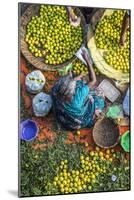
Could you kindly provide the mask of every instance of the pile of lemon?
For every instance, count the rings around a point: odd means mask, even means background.
[[[78,193],[86,191],[84,190],[92,191],[92,189],[94,185],[97,181],[97,177],[101,174],[103,174],[107,173],[107,167],[106,162],[112,162],[114,157],[116,157],[116,155],[114,149],[107,149],[105,152],[101,151],[99,147],[98,148],[97,146],[95,151],[91,151],[89,155],[88,156],[82,155],[80,157],[80,165],[78,169],[75,169],[69,170],[68,163],[68,161],[66,160],[61,161],[59,168],[59,170],[57,176],[54,177],[53,184],[54,188],[57,188],[60,193]]]
[[[73,70],[72,70],[74,75],[77,76],[81,74],[86,75],[88,74],[88,68],[83,62],[78,59],[76,59],[73,63]],[[98,69],[94,66],[93,67],[95,71],[95,74],[98,75],[99,75],[99,73]]]
[[[107,63],[117,70],[119,70],[125,73],[127,73],[129,72],[129,68],[130,62],[129,64],[130,56],[130,30],[128,29],[126,34],[126,38],[125,45],[122,47],[119,45],[120,41],[121,30],[122,26],[123,18],[125,14],[126,11],[124,10],[115,10],[112,15],[108,16],[105,16],[98,24],[96,29],[95,38],[96,46],[101,49],[108,50],[106,54],[104,55],[104,59],[105,59]]]
[[[88,69],[86,65],[81,61],[78,59],[76,59],[73,63],[73,74],[76,75],[80,75],[81,73],[87,75],[88,73]]]
[[[83,33],[82,28],[80,25],[76,27],[72,26],[69,21],[67,11],[65,7],[61,6],[41,5],[39,13],[39,16],[33,16],[29,23],[28,23],[26,31],[26,37],[25,39],[28,44],[29,49],[32,54],[36,57],[42,57],[44,58],[44,62],[50,64],[54,65],[63,63],[73,57],[74,55],[80,47],[82,43]]]

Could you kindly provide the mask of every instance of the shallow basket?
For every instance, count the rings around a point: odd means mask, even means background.
[[[114,69],[111,65],[107,64],[107,63],[104,58],[104,54],[106,53],[106,50],[98,49],[96,45],[95,38],[95,34],[96,26],[103,18],[104,17],[112,14],[114,10],[112,9],[105,9],[107,10],[102,9],[100,10],[98,10],[94,15],[91,20],[91,26],[89,26],[88,37],[88,45],[87,45],[90,50],[91,54],[92,57],[95,65],[101,73],[108,77],[119,81],[123,83],[128,83],[129,81],[129,73],[124,73],[118,70]]]
[[[21,18],[20,23],[20,31],[19,29],[20,37],[20,45],[21,51],[24,56],[29,62],[30,63],[35,67],[42,70],[53,71],[60,69],[66,66],[74,60],[77,58],[74,56],[69,60],[65,62],[62,64],[56,65],[52,65],[44,63],[44,58],[37,58],[29,51],[27,42],[25,40],[26,31],[26,27],[30,20],[31,20],[32,16],[40,14],[39,13],[40,5],[32,5],[28,7]],[[85,19],[83,15],[79,9],[77,8],[74,9],[76,14],[81,17],[81,26],[83,30],[83,43],[87,42],[86,41],[85,25],[86,25]]]
[[[96,122],[96,123],[93,129],[93,138],[95,143],[102,148],[111,148],[118,144],[119,140],[119,129],[118,127],[113,120],[109,118],[104,117],[100,119]]]

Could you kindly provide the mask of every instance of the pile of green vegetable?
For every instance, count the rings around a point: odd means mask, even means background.
[[[80,25],[76,27],[72,26],[69,21],[67,11],[65,7],[63,6],[54,6],[48,5],[50,6],[41,5],[39,13],[40,13],[39,16],[33,16],[31,20],[28,24],[27,27],[26,37],[26,41],[28,44],[30,52],[36,57],[43,57],[45,63],[54,65],[63,63],[72,58],[73,56],[80,47],[82,43],[83,34],[82,29]]]
[[[126,190],[130,190],[130,174],[129,161],[126,160],[123,153],[117,152],[112,153],[112,157],[108,152],[105,156],[100,150],[98,150],[89,154],[85,152],[80,144],[72,144],[68,145],[64,143],[67,137],[66,133],[59,133],[59,134],[54,145],[51,146],[47,149],[38,150],[34,150],[32,146],[32,142],[28,143],[22,141],[21,146],[21,192],[20,196],[51,195],[65,193],[94,192],[103,191]],[[117,181],[112,181],[112,175],[117,177]]]

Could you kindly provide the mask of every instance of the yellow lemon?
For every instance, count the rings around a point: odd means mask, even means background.
[[[89,157],[86,157],[85,160],[88,161],[89,161]]]
[[[87,189],[85,188],[87,187],[84,183],[83,188],[83,189]]]
[[[105,156],[106,159],[109,159],[110,157],[107,153]]]
[[[74,193],[77,193],[78,192],[77,188],[74,188]]]
[[[108,148],[106,151],[106,154],[110,154],[110,150]]]
[[[68,192],[68,187],[65,187],[65,191]]]
[[[74,187],[77,187],[77,183],[74,183]]]
[[[88,147],[89,145],[86,141],[85,143],[85,147]]]
[[[80,186],[78,186],[78,191],[81,191],[82,189],[82,187]]]
[[[77,169],[76,174],[77,175],[79,175],[79,171]]]
[[[89,165],[89,161],[85,161],[85,165],[88,165],[89,167],[88,163]]]
[[[60,181],[63,181],[64,180],[63,177],[60,177]]]
[[[96,183],[96,179],[95,181],[93,178],[92,183]]]
[[[72,190],[71,187],[70,189],[69,187],[68,192],[70,192],[71,194]]]
[[[65,181],[64,179],[63,184],[66,185],[67,183],[66,179]]]
[[[58,181],[58,177],[55,177],[54,180],[57,181]]]
[[[98,147],[94,148],[97,150],[95,151],[100,151],[100,148]]]
[[[57,184],[58,183],[54,181],[53,183],[55,187]]]
[[[83,160],[84,158],[84,156],[82,154],[80,157],[80,160]]]
[[[95,179],[96,178],[94,174],[92,175],[92,179]]]
[[[111,149],[111,152],[114,153],[116,151],[113,149]]]
[[[79,182],[78,180],[77,185],[80,186],[81,184],[80,180]]]
[[[60,188],[64,188],[64,185],[62,184],[60,184]]]
[[[73,187],[73,183],[70,183],[70,187]]]
[[[116,156],[116,154],[113,154],[114,159]]]
[[[103,156],[104,155],[103,152],[100,151],[99,154],[99,156]]]
[[[83,178],[84,178],[84,174],[80,174],[80,177]]]
[[[87,182],[90,182],[92,180],[89,178],[88,177]]]
[[[64,188],[61,188],[60,192],[61,191],[63,194],[64,192]]]
[[[94,152],[92,150],[90,153],[90,156],[94,156]]]
[[[92,186],[88,186],[88,189],[91,190],[92,188]]]
[[[84,164],[86,162],[83,160],[81,160],[81,163]]]
[[[98,156],[98,152],[96,152],[95,154],[96,158]]]
[[[80,135],[80,131],[77,131],[77,135]]]

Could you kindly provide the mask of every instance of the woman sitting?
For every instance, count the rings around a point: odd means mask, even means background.
[[[99,91],[97,91],[94,87],[96,83],[96,76],[87,54],[84,50],[82,55],[86,62],[88,67],[89,75],[89,80],[90,78],[92,79],[88,82],[90,83],[85,83],[82,79],[82,75],[79,76],[75,78],[73,78],[71,73],[61,78],[57,81],[52,89],[52,98],[53,102],[54,110],[57,120],[57,122],[61,124],[64,129],[69,130],[74,130],[86,127],[90,127],[94,125],[95,115],[102,111],[104,107],[104,99],[102,95]]]

